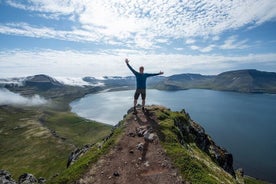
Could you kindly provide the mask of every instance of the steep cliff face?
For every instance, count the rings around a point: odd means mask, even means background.
[[[210,156],[215,163],[216,163],[227,172],[231,174],[231,175],[235,177],[235,173],[233,167],[233,157],[231,153],[219,146],[214,142],[208,134],[206,134],[204,128],[202,127],[191,119],[190,118],[188,114],[183,110],[182,113],[186,116],[179,116],[175,118],[174,119],[174,125],[180,130],[181,134],[181,136],[179,136],[179,141],[183,144],[194,142],[198,147],[199,148]]]
[[[161,138],[162,144],[167,153],[172,160],[173,164],[178,167],[183,178],[192,183],[241,183],[236,178],[235,172],[233,168],[233,158],[231,153],[217,145],[199,124],[195,122],[190,118],[189,114],[184,111],[180,112],[173,112],[166,108],[158,107],[154,107],[154,112],[158,124],[157,128],[159,131],[159,138]]]

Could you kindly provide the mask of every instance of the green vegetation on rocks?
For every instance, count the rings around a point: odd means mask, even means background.
[[[187,137],[183,139],[182,134],[182,132],[174,125],[175,119],[182,119],[184,123],[189,121],[189,116],[186,114],[178,112],[173,112],[165,108],[157,108],[156,111],[157,117],[160,121],[160,132],[164,138],[161,140],[164,148],[174,164],[179,170],[183,178],[190,182],[195,183],[235,183],[235,178],[226,172],[213,161],[209,156],[209,155],[198,148],[195,143],[190,140],[187,135],[183,135]]]
[[[171,159],[173,163],[179,170],[183,178],[192,183],[229,183],[262,184],[266,183],[266,182],[250,177],[246,176],[242,177],[241,175],[236,173],[235,177],[230,174],[218,165],[218,163],[213,160],[208,153],[205,152],[200,149],[193,140],[194,138],[187,134],[186,135],[174,124],[181,119],[183,124],[189,124],[189,121],[191,121],[190,116],[185,111],[179,112],[173,112],[168,109],[158,107],[160,108],[155,108],[155,113],[159,122],[159,137],[166,152]]]

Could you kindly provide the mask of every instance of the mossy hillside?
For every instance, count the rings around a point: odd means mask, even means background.
[[[7,106],[1,106],[0,109],[0,148],[0,163],[1,169],[7,170],[11,173],[13,178],[17,178],[24,173],[31,173],[38,177],[45,177],[47,180],[65,169],[68,156],[73,149],[77,146],[85,144],[90,144],[94,143],[109,133],[111,126],[101,124],[81,118],[69,112],[57,112],[47,111],[45,114],[45,109],[36,108],[18,108]],[[68,131],[66,134],[58,129],[64,130]],[[59,137],[53,135],[54,130]],[[82,132],[84,128],[87,132]],[[75,136],[80,134],[84,136]],[[66,139],[61,139],[62,137]]]
[[[112,126],[106,124],[100,123],[79,117],[73,113],[67,112],[62,112],[48,111],[44,113],[44,114],[40,119],[43,123],[44,125],[50,129],[55,131],[55,133],[61,137],[66,139],[66,141],[75,145],[79,147],[84,145],[94,143],[103,138],[110,133]]]
[[[19,109],[10,107],[5,109],[1,108],[0,115],[1,113],[1,127],[0,140],[1,138],[0,163],[1,169],[5,169],[12,173],[13,178],[17,178],[24,173],[32,173],[37,176],[50,177],[63,168],[66,163],[66,155],[63,153],[69,153],[73,146],[66,144],[64,144],[52,136],[48,129],[40,125],[40,124],[37,120],[37,111],[30,109]]]
[[[58,176],[49,182],[54,184],[59,183],[74,183],[79,179],[88,171],[92,164],[97,162],[102,156],[107,154],[117,143],[122,135],[123,129],[124,131],[124,125],[122,120],[118,125],[113,131],[111,137],[99,147],[97,144],[95,145],[87,152],[75,162],[75,163],[65,170]]]
[[[159,137],[161,138],[161,142],[166,152],[171,159],[174,164],[179,170],[183,178],[188,181],[192,183],[257,183],[265,183],[253,178],[244,177],[246,178],[238,177],[234,178],[233,176],[226,172],[213,161],[209,156],[209,155],[198,148],[195,143],[192,142],[188,135],[182,135],[181,131],[174,125],[174,119],[182,119],[183,123],[188,122],[189,118],[190,118],[188,114],[184,112],[173,112],[165,108],[156,108],[155,113],[160,122],[159,123]],[[186,140],[183,143],[183,137]],[[178,139],[182,137],[182,140]]]

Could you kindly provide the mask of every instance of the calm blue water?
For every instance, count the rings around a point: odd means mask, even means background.
[[[196,89],[192,89],[173,92],[169,91],[147,90],[147,99],[146,103],[150,105],[153,104],[162,105],[177,111],[184,109],[190,114],[191,118],[203,126],[208,134],[214,139],[217,144],[225,148],[234,155],[234,167],[237,168],[241,167],[244,168],[245,174],[270,181],[276,183],[276,95],[270,94],[249,94]],[[104,93],[92,94],[71,103],[72,111],[83,117],[94,120],[114,125],[123,118],[129,108],[133,106],[133,97],[134,91],[129,91],[107,92]]]

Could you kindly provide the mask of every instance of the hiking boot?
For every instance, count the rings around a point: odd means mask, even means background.
[[[137,113],[137,111],[135,107],[133,110],[133,114],[136,115]]]
[[[143,107],[142,106],[142,111],[145,112],[146,112],[146,109]]]

